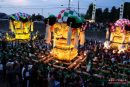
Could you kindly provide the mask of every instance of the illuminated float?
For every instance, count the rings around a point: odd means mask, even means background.
[[[62,10],[58,16],[56,20],[56,17],[52,15],[47,18],[46,21],[46,33],[45,37],[46,43],[50,44],[52,39],[53,43],[53,47],[50,53],[51,53],[51,55],[55,58],[59,60],[63,60],[70,61],[74,59],[78,54],[78,44],[80,44],[81,48],[84,44],[85,40],[85,35],[83,30],[82,29],[82,21],[80,17],[76,11],[68,9],[64,9],[66,10]],[[80,42],[80,43],[77,42],[81,41]]]
[[[123,51],[124,51],[129,49],[130,37],[130,21],[127,19],[120,19],[118,20],[114,23],[115,24],[111,26],[110,33],[111,31],[110,38],[110,42],[108,41],[106,41],[104,45],[106,46],[104,47],[108,47],[109,49],[109,47],[113,49],[117,49],[120,51],[118,52]],[[108,39],[108,33],[107,31],[106,36]]]
[[[11,37],[13,36],[9,34],[11,33],[7,33],[7,40],[30,40],[31,34],[32,31],[33,33],[33,22],[31,20],[31,16],[25,13],[19,13],[21,12],[13,14],[10,16],[10,22],[9,27],[10,25],[10,30],[14,35],[14,37]]]

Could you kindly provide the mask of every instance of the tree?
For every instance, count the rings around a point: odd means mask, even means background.
[[[79,15],[83,18],[85,18],[85,14],[81,14]]]
[[[119,19],[119,7],[117,10],[115,6],[113,6],[110,13],[110,21],[113,22],[114,22]]]
[[[93,7],[93,3],[90,4],[85,16],[86,19],[91,19],[92,15]]]
[[[0,13],[0,19],[8,19],[10,17],[8,15],[4,13]]]
[[[96,22],[102,22],[103,17],[102,16],[102,10],[103,9],[100,8],[96,9],[96,14],[95,18]]]
[[[42,20],[42,15],[38,14],[36,17],[37,20],[40,21]]]
[[[125,2],[127,3],[124,3],[124,16],[122,17],[130,19],[130,3],[129,2]]]
[[[32,14],[32,21],[43,21],[44,19],[44,17],[42,15],[38,14],[39,15]]]
[[[107,8],[105,8],[102,15],[103,17],[103,22],[109,22],[110,21],[109,17],[110,17],[109,9]]]
[[[36,16],[34,15],[36,14],[32,14],[32,21],[35,21]]]

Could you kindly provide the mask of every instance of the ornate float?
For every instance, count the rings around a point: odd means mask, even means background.
[[[10,25],[10,32],[12,33],[7,33],[7,40],[30,40],[31,36],[31,32],[33,32],[33,22],[31,20],[31,16],[25,13],[18,12],[20,13],[17,13],[10,15],[10,22],[9,27]]]
[[[118,49],[120,51],[124,51],[129,49],[130,37],[130,21],[127,19],[120,19],[116,21],[111,27],[110,32],[111,32],[110,36],[110,40],[109,41],[111,42],[106,41],[105,44],[106,45],[108,45],[105,47],[108,47],[109,46],[108,43],[109,45],[110,43],[110,48],[114,49]],[[108,36],[108,31],[106,35]]]
[[[81,48],[84,44],[85,40],[85,36],[84,32],[82,28],[82,22],[83,24],[82,20],[76,11],[69,9],[64,9],[66,10],[62,10],[58,16],[56,20],[56,17],[52,15],[47,18],[46,21],[46,35],[45,37],[46,43],[51,44],[49,43],[53,42],[53,47],[50,53],[51,53],[51,55],[55,58],[59,60],[71,61],[72,60],[78,55],[78,51],[79,43]]]

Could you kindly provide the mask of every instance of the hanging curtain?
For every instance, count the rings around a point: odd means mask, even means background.
[[[106,30],[106,40],[110,39],[109,38],[109,28],[106,28],[107,32]]]
[[[10,27],[11,31],[15,33],[15,27],[12,21],[10,21]]]
[[[85,40],[85,35],[83,30],[81,33],[80,31],[80,38],[79,36],[80,40],[80,45],[83,46],[84,46]]]
[[[71,44],[71,40],[72,32],[71,24],[70,23],[68,34],[67,41],[67,45],[70,45]]]
[[[56,37],[57,36],[53,35],[54,36],[53,41],[53,49],[56,45]]]
[[[123,44],[125,42],[126,34],[124,32],[122,42]]]
[[[113,41],[113,33],[111,33],[110,37],[110,41]]]
[[[77,48],[78,48],[78,39],[79,41],[78,33],[78,29],[76,29],[74,40],[74,47]]]
[[[51,39],[51,33],[50,28],[51,26],[47,24],[46,28],[46,32],[45,37],[46,43],[50,43]]]
[[[34,23],[32,21],[31,24],[31,33],[34,29],[33,26],[34,28]]]

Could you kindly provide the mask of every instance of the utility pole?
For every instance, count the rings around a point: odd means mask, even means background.
[[[123,17],[124,8],[124,4],[123,0],[122,1],[122,3],[120,9],[120,14],[119,19],[122,19]]]
[[[92,20],[95,21],[96,8],[96,0],[95,1],[93,4],[93,8],[92,15]]]
[[[70,10],[70,1],[72,0],[69,0],[68,7]]]
[[[79,0],[78,1],[78,16],[79,14]]]

